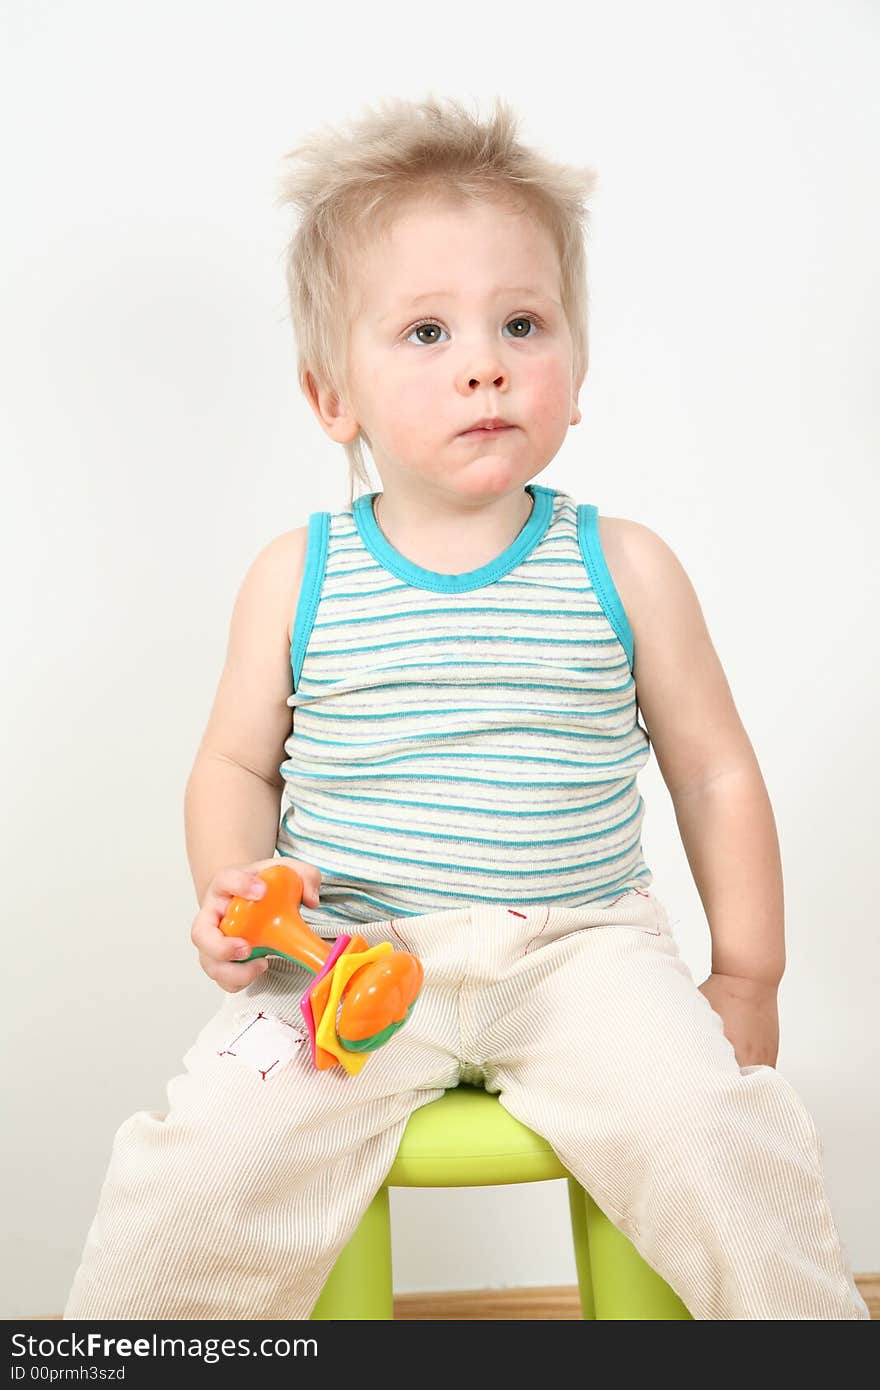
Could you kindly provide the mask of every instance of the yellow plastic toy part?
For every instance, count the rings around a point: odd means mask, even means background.
[[[357,1075],[369,1057],[370,1053],[352,1053],[345,1050],[339,1043],[336,1030],[336,1016],[339,1003],[345,986],[356,971],[369,962],[391,953],[394,949],[390,942],[381,942],[365,951],[348,954],[344,952],[338,959],[333,969],[331,990],[320,1021],[316,1021],[316,1042],[327,1052],[336,1057],[350,1075]]]
[[[323,1050],[318,1043],[318,1027],[326,1009],[329,995],[333,980],[332,971],[321,979],[305,993],[310,1008],[315,1032],[314,1049],[315,1066],[319,1069],[327,1069],[338,1064],[336,1055]],[[341,954],[367,950],[369,944],[359,935],[354,935],[346,945]]]

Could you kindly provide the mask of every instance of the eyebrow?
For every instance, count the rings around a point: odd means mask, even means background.
[[[390,317],[396,317],[404,313],[408,305],[414,305],[427,300],[435,300],[451,297],[451,291],[433,290],[414,296],[403,299],[398,306],[382,316],[379,321],[383,322]],[[525,286],[501,288],[495,292],[496,297],[518,294],[539,296],[547,299],[561,308],[561,302],[545,292],[535,287]]]

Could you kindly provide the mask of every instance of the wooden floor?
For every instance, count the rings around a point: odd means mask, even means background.
[[[582,1319],[577,1286],[462,1291],[394,1295],[394,1320],[511,1320]],[[855,1282],[868,1307],[872,1320],[880,1318],[880,1274],[855,1275]]]
[[[544,1286],[536,1287],[407,1294],[394,1295],[394,1320],[581,1320],[581,1312],[577,1286]]]
[[[394,1295],[394,1320],[582,1320],[577,1287],[573,1285],[542,1287],[404,1294]],[[880,1274],[855,1275],[855,1282],[868,1307],[872,1320],[880,1320]],[[60,1320],[60,1315],[50,1315],[32,1320]]]

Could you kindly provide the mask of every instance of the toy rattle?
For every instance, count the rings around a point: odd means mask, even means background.
[[[314,1066],[325,1070],[340,1063],[349,1074],[356,1075],[368,1059],[368,1054],[383,1045],[407,1021],[423,984],[423,966],[414,954],[397,951],[388,940],[369,948],[362,936],[342,934],[331,944],[320,939],[303,920],[299,911],[303,890],[302,878],[289,866],[277,863],[257,874],[268,886],[262,898],[255,900],[234,896],[219,926],[226,935],[243,937],[252,947],[248,960],[271,954],[281,955],[311,970],[316,977],[299,1001],[310,1039]]]

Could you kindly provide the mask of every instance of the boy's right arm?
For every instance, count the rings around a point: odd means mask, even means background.
[[[200,907],[191,931],[205,972],[226,990],[240,990],[267,967],[265,957],[246,965],[232,964],[242,939],[224,936],[218,926],[233,895],[247,896],[256,872],[274,862],[283,780],[279,768],[292,724],[292,712],[286,701],[293,689],[290,659],[290,631],[302,581],[308,528],[301,527],[277,537],[261,551],[245,576],[234,605],[225,662],[211,713],[186,786],[184,812],[187,854]],[[303,902],[316,907],[321,873],[313,866],[287,859],[304,880]]]

